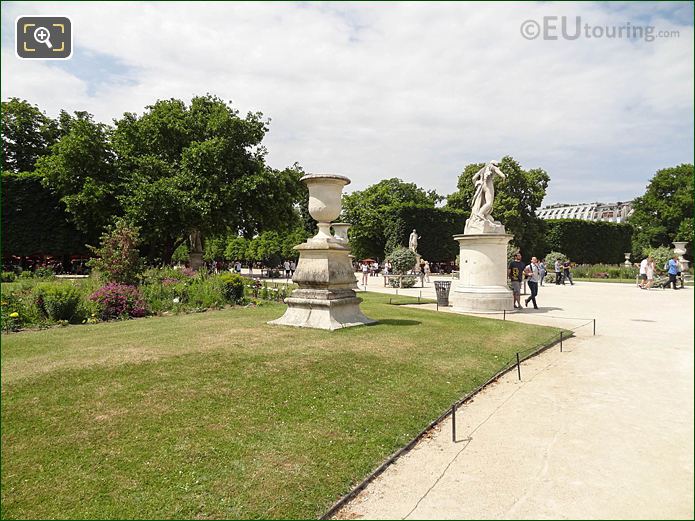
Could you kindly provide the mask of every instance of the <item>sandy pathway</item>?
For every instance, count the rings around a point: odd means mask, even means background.
[[[452,519],[457,518],[693,518],[693,291],[642,291],[630,285],[579,283],[573,287],[543,287],[539,296],[540,312],[525,311],[507,319],[572,327],[583,323],[557,317],[597,317],[597,336],[591,336],[591,325],[577,330],[578,337],[566,343],[562,354],[556,348],[522,365],[522,382],[512,372],[461,409],[457,420],[458,442],[452,444],[450,420],[443,424],[440,431],[400,459],[336,516],[342,518]]]

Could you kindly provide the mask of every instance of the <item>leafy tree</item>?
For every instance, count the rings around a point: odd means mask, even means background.
[[[433,191],[425,191],[413,183],[407,183],[397,178],[383,180],[361,191],[357,191],[343,196],[342,204],[343,210],[343,220],[352,224],[350,231],[350,240],[353,254],[358,258],[371,257],[383,257],[387,238],[385,232],[387,221],[385,214],[389,208],[409,203],[420,206],[434,208],[436,203],[443,199]]]
[[[514,243],[519,247],[525,257],[530,257],[534,251],[542,247],[544,222],[534,214],[542,202],[550,179],[545,170],[538,168],[525,171],[511,156],[504,156],[500,162],[500,168],[507,178],[495,180],[495,198],[493,212],[494,218],[504,224],[507,232],[514,235]],[[474,192],[473,175],[484,166],[484,162],[467,165],[458,179],[457,191],[447,197],[447,207],[471,213],[471,202]]]
[[[77,117],[70,120],[67,133],[53,146],[51,154],[42,157],[37,161],[36,170],[44,179],[44,184],[58,195],[77,227],[93,239],[97,237],[120,211],[117,195],[121,189],[121,184],[116,166],[116,156],[110,144],[111,127],[93,121],[91,115]],[[63,114],[64,119],[70,117]]]
[[[120,167],[128,181],[128,189],[120,199],[126,215],[142,227],[145,241],[150,247],[150,257],[159,252],[165,262],[193,228],[205,237],[222,236],[230,232],[240,233],[249,238],[266,229],[291,229],[298,221],[298,200],[306,191],[299,181],[301,169],[295,166],[282,170],[270,169],[264,162],[265,150],[261,143],[268,126],[261,113],[249,113],[244,119],[231,106],[214,96],[194,97],[189,106],[179,100],[162,100],[149,107],[141,117],[127,112],[117,123],[113,142],[119,157]]]
[[[55,143],[59,136],[59,123],[49,117],[36,106],[14,97],[1,103],[3,155],[2,170],[16,173],[33,171],[36,161],[41,157],[49,154],[51,145]]]
[[[242,260],[252,260],[247,255],[247,250],[250,242],[245,238],[241,236],[231,236],[227,238],[224,255],[224,258],[229,261]]]
[[[669,246],[675,240],[692,241],[693,235],[693,164],[682,164],[678,166],[659,170],[650,181],[643,196],[636,198],[633,204],[634,211],[629,220],[634,229],[632,246],[633,252],[636,256],[644,256],[650,247]]]

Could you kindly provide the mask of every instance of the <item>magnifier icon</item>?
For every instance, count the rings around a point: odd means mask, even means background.
[[[46,44],[49,49],[53,47],[50,41],[50,32],[44,27],[38,27],[34,32],[34,37],[37,42]]]

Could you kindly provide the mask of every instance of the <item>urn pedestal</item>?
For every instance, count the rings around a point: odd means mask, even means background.
[[[204,264],[203,256],[203,252],[189,252],[189,260],[190,268],[195,271],[198,271]]]
[[[507,284],[507,245],[514,236],[506,234],[464,234],[454,235],[454,239],[459,242],[460,250],[459,280],[450,293],[450,303],[455,310],[479,313],[498,313],[514,311],[512,293]]]
[[[335,223],[336,237],[330,234],[331,221],[340,215],[340,196],[343,186],[351,182],[346,177],[326,174],[306,175],[302,179],[308,186],[310,195],[309,212],[319,223],[319,231],[316,236],[295,247],[299,252],[299,259],[292,281],[300,286],[284,302],[289,306],[283,316],[269,323],[271,324],[332,330],[368,324],[377,322],[363,315],[359,306],[362,301],[355,292],[357,285],[351,261],[347,235],[348,223]]]

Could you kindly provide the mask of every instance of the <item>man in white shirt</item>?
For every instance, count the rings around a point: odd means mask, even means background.
[[[646,258],[641,261],[639,271],[639,278],[640,280],[638,284],[640,288],[644,289],[647,283],[647,269],[649,260]]]

